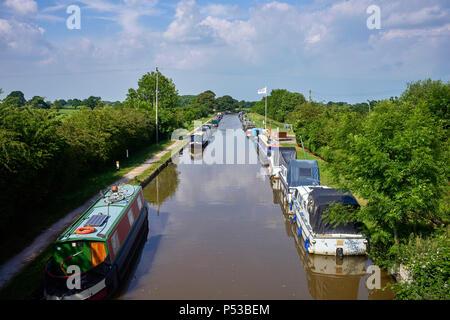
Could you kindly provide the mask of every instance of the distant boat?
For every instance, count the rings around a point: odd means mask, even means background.
[[[120,185],[113,187],[90,207],[68,228],[62,233],[54,243],[52,256],[45,266],[44,289],[44,297],[50,300],[99,299],[111,297],[116,291],[125,277],[130,266],[132,259],[138,251],[136,246],[144,240],[148,231],[148,204],[144,199],[141,186]],[[75,277],[79,278],[79,286],[69,287],[68,281],[76,281]],[[71,268],[75,268],[72,273]]]
[[[190,145],[193,149],[201,147],[202,148],[206,146],[212,136],[212,132],[210,127],[208,125],[204,125],[191,135],[190,140]]]
[[[251,127],[246,130],[246,134],[247,138],[254,137],[256,138],[258,135],[263,134],[263,130],[259,128],[253,127]]]

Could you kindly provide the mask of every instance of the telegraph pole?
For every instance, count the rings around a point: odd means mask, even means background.
[[[156,143],[158,143],[158,82],[159,74],[158,67],[156,67]]]

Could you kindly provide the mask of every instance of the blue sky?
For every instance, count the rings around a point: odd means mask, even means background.
[[[22,90],[27,98],[38,95],[51,99],[100,96],[105,100],[123,100],[129,88],[136,88],[138,79],[145,73],[158,67],[163,74],[173,79],[180,94],[196,94],[210,89],[220,96],[228,94],[240,100],[258,100],[257,90],[265,86],[271,89],[284,88],[307,95],[311,88],[313,101],[346,101],[351,103],[400,95],[408,82],[429,78],[450,81],[450,2],[437,0],[349,0],[267,1],[259,0],[237,1],[179,0],[162,1],[154,0],[0,0],[0,86],[6,94],[14,90]],[[81,10],[81,30],[69,30],[66,26],[68,5],[78,5]],[[370,15],[366,11],[371,4],[380,7],[381,29],[368,29],[366,22]]]

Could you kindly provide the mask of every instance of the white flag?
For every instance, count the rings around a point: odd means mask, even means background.
[[[267,87],[264,88],[259,90],[258,89],[258,94],[266,94],[267,92]]]

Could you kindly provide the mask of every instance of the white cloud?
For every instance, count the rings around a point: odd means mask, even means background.
[[[49,43],[44,38],[45,29],[33,23],[20,21],[13,19],[10,20],[0,19],[0,46],[1,50],[0,57],[10,56],[21,57],[29,57],[34,60],[42,58],[49,53],[50,47]]]
[[[200,9],[200,13],[205,16],[219,17],[223,18],[228,19],[236,18],[238,14],[240,8],[236,5],[230,6],[232,5],[214,4],[208,4],[207,6],[203,7]]]
[[[14,17],[0,19],[0,66],[8,66],[9,57],[25,57],[30,61],[47,64],[56,70],[77,69],[88,70],[126,65],[153,67],[157,64],[163,69],[189,73],[195,70],[197,75],[208,74],[199,81],[208,84],[224,77],[236,80],[235,86],[247,79],[279,79],[296,85],[301,81],[315,77],[340,79],[344,77],[356,79],[372,78],[419,79],[425,74],[449,74],[448,58],[443,58],[450,47],[449,10],[442,0],[434,0],[426,4],[418,0],[378,0],[377,4],[381,7],[381,30],[368,30],[366,24],[367,15],[366,10],[373,0],[314,1],[308,4],[289,4],[282,1],[265,2],[246,9],[239,5],[208,3],[192,0],[180,0],[176,5],[173,16],[167,20],[167,11],[155,22],[149,18],[173,7],[155,1],[135,0],[79,0],[85,17],[93,18],[92,12],[118,26],[120,31],[105,33],[105,37],[90,35],[88,29],[83,29],[83,36],[72,33],[64,40],[54,40],[51,46],[45,32],[37,22],[60,21],[47,14],[62,9],[69,0],[57,0],[52,6],[36,11],[30,7],[25,15],[16,11]],[[19,0],[30,4],[35,1]],[[232,78],[237,73],[240,78]],[[165,25],[159,21],[167,21]]]
[[[450,20],[450,10],[447,8],[443,8],[435,4],[434,6],[422,8],[413,8],[407,11],[403,10],[392,10],[386,19],[384,19],[383,24],[386,28],[405,27],[417,27],[418,25],[431,24],[441,23]]]
[[[15,12],[21,15],[35,14],[37,11],[37,3],[33,0],[6,0],[5,2],[5,6],[11,9]]]

